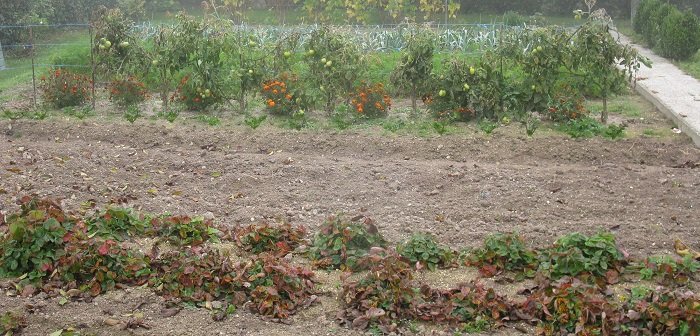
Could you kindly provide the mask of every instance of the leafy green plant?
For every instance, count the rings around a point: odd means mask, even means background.
[[[212,115],[200,114],[195,117],[198,121],[208,124],[210,126],[217,126],[221,124],[221,120],[217,117]]]
[[[622,138],[625,136],[625,131],[626,127],[623,125],[608,125],[604,130],[602,134],[603,137],[608,138],[613,140],[617,139]]]
[[[134,213],[132,209],[117,207],[109,207],[103,212],[94,217],[85,219],[89,237],[97,236],[114,239],[121,241],[125,240],[129,236],[135,236],[143,234],[146,232],[148,220],[141,218]]]
[[[314,287],[313,272],[307,269],[290,265],[284,259],[268,254],[256,255],[249,261],[233,264],[230,259],[216,250],[200,249],[187,249],[183,251],[174,251],[160,257],[154,262],[160,275],[151,278],[150,284],[166,297],[174,297],[191,302],[203,302],[224,299],[234,306],[241,306],[247,303],[250,310],[259,314],[276,318],[287,318],[301,308],[313,304]]]
[[[286,126],[292,129],[299,130],[303,129],[309,125],[309,119],[308,119],[304,110],[299,110],[295,112],[294,112],[291,117],[289,117],[286,121]]]
[[[484,133],[489,135],[492,134],[495,129],[499,127],[498,123],[492,122],[488,120],[481,120],[478,124],[479,129],[483,131]]]
[[[455,288],[444,290],[438,290],[413,282],[413,271],[403,258],[391,252],[369,255],[362,262],[369,266],[369,272],[360,280],[344,282],[341,298],[345,304],[340,322],[357,329],[365,329],[370,326],[375,326],[385,333],[396,332],[398,325],[394,322],[400,319],[417,320],[458,324],[472,322],[478,319],[486,319],[492,324],[507,316],[512,308],[511,304],[502,296],[496,294],[493,289],[486,288],[477,283],[462,284]]]
[[[466,261],[467,265],[479,267],[480,273],[489,276],[493,276],[504,270],[518,272],[522,272],[524,275],[532,277],[538,266],[537,253],[533,250],[528,248],[525,244],[522,237],[515,233],[505,234],[498,233],[487,237],[484,242],[484,246],[467,254]]]
[[[438,267],[447,267],[451,265],[455,257],[454,252],[450,249],[442,246],[438,244],[434,236],[429,234],[417,233],[411,236],[406,242],[398,245],[396,249],[399,254],[417,266],[426,267],[430,270],[434,270]]]
[[[10,336],[27,326],[26,317],[22,314],[10,311],[7,311],[0,314],[0,333]]]
[[[433,128],[438,134],[442,135],[447,133],[448,131],[448,126],[446,122],[444,121],[434,121],[432,124]]]
[[[589,117],[578,118],[559,125],[558,129],[563,132],[574,138],[587,138],[597,136],[603,136],[611,139],[615,139],[623,137],[625,133],[625,127],[621,125],[610,125],[606,126],[594,119]]]
[[[614,283],[621,272],[627,258],[616,246],[615,237],[609,233],[598,233],[590,237],[579,233],[572,233],[559,238],[552,248],[541,252],[539,271],[545,273],[552,279],[557,279],[567,276],[577,276],[587,272],[595,277],[602,277],[610,283]]]
[[[76,220],[65,214],[58,204],[48,199],[36,199],[24,196],[19,202],[21,209],[20,213],[10,214],[7,218],[8,233],[0,242],[0,250],[3,254],[0,258],[0,277],[16,277],[28,273],[27,279],[32,282],[38,281],[54,270],[54,264],[64,253],[64,238],[72,228]]]
[[[660,24],[658,49],[660,50],[662,56],[677,60],[684,60],[694,56],[700,47],[700,18],[692,12],[688,10],[682,12],[674,8],[664,19]]]
[[[379,233],[370,219],[365,217],[362,222],[359,221],[362,217],[351,220],[346,219],[341,215],[328,217],[321,226],[318,233],[314,237],[309,253],[309,257],[314,261],[314,265],[319,268],[328,269],[340,268],[342,270],[355,270],[358,268],[360,259],[368,254],[372,247],[384,247],[387,243]]]
[[[555,282],[542,285],[527,297],[526,301],[520,305],[521,311],[529,317],[539,320],[536,332],[537,335],[557,335],[573,333],[584,335],[599,335],[604,333],[613,334],[621,332],[620,322],[623,318],[623,313],[619,306],[609,303],[597,287],[589,285],[575,278],[566,277]],[[603,315],[606,318],[598,318]]]
[[[140,108],[136,105],[131,105],[126,108],[126,111],[124,115],[124,118],[131,123],[134,123],[138,118],[142,117]]]
[[[265,115],[259,116],[257,117],[252,115],[248,115],[244,120],[244,123],[248,126],[253,129],[257,129],[267,118],[267,116]]]
[[[700,268],[700,262],[696,261],[691,255],[679,260],[668,256],[649,256],[644,262],[644,268],[639,271],[643,279],[649,279],[657,278],[663,285],[685,285],[695,278],[697,273]]]
[[[61,279],[67,283],[75,281],[79,285],[80,289],[88,291],[93,296],[115,288],[118,283],[124,284],[129,283],[142,284],[146,281],[145,277],[151,273],[149,262],[141,253],[128,250],[122,247],[116,241],[88,238],[83,231],[74,231],[66,238],[65,254],[56,262],[56,270]]]
[[[693,335],[700,331],[700,297],[688,291],[666,289],[661,287],[656,290],[647,292],[644,298],[631,300],[625,306],[626,315],[621,324],[624,331],[634,331],[642,334],[665,335]]]
[[[285,255],[301,244],[306,234],[306,230],[303,226],[298,227],[294,227],[289,223],[285,222],[283,223],[271,224],[265,222],[257,224],[253,224],[239,229],[236,233],[236,238],[238,245],[249,251],[257,254],[265,252],[270,252],[276,255]]]
[[[152,228],[157,235],[165,238],[172,243],[181,246],[197,246],[209,241],[217,242],[221,232],[215,228],[212,220],[199,217],[192,218],[188,216],[171,216],[167,217],[155,218],[151,220],[151,224]]]

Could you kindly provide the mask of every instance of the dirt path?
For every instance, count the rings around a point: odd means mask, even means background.
[[[634,255],[671,253],[674,238],[681,238],[696,249],[700,248],[700,169],[690,167],[700,162],[700,152],[689,139],[665,140],[642,138],[612,142],[604,139],[576,140],[555,136],[528,139],[515,136],[471,136],[459,135],[425,138],[367,133],[289,132],[266,126],[255,131],[249,129],[175,124],[140,120],[134,125],[97,119],[81,122],[54,119],[42,122],[18,121],[8,130],[8,121],[0,121],[0,210],[14,209],[13,200],[25,194],[64,198],[63,205],[69,210],[78,208],[80,203],[94,198],[100,206],[117,197],[131,197],[131,205],[146,211],[213,215],[222,224],[236,226],[266,217],[283,217],[314,230],[326,216],[340,212],[354,214],[362,211],[374,218],[386,239],[397,243],[416,231],[428,231],[455,249],[478,246],[489,233],[519,231],[532,246],[545,246],[563,234],[575,231],[590,233],[606,228],[616,233],[620,246]],[[61,308],[51,301],[40,313],[32,315],[26,335],[42,335],[65,326],[83,326],[99,334],[117,334],[114,328],[101,324],[107,316],[129,313],[139,302],[154,329],[136,332],[151,335],[199,335],[203,334],[250,335],[355,335],[332,322],[338,303],[330,296],[324,297],[323,304],[294,317],[289,325],[266,322],[245,312],[219,323],[213,322],[205,310],[192,310],[168,319],[159,317],[161,299],[142,288],[113,292],[90,303],[73,303]],[[0,310],[27,304],[40,304],[40,299],[11,298],[1,295]],[[332,283],[337,275],[324,275]]]

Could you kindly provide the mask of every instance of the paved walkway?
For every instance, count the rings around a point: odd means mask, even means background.
[[[619,40],[623,43],[629,43],[643,55],[652,61],[652,68],[642,65],[638,75],[638,80],[636,84],[636,90],[643,96],[650,101],[669,118],[675,122],[680,130],[692,138],[696,146],[700,147],[700,81],[688,75],[666,59],[657,55],[649,49],[633,43],[625,36],[621,35]]]

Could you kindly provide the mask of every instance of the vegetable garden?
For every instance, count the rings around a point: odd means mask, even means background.
[[[62,110],[66,115],[46,121],[40,110],[4,111],[0,147],[0,333],[11,335],[193,335],[210,334],[406,335],[521,334],[544,335],[700,335],[700,296],[695,293],[700,266],[697,219],[700,150],[673,134],[625,135],[626,130],[660,125],[672,129],[652,106],[629,98],[627,86],[636,82],[636,70],[648,61],[631,48],[617,43],[611,18],[591,7],[573,13],[580,25],[572,27],[491,24],[487,25],[305,26],[278,27],[237,25],[209,13],[203,19],[179,15],[173,24],[139,27],[118,10],[104,10],[94,24],[93,69],[53,68],[38,81],[47,114]],[[394,134],[408,124],[426,125],[429,134]],[[382,125],[385,133],[361,130],[362,125]],[[567,136],[546,134],[545,125],[565,131]],[[90,117],[90,112],[107,110],[115,114]],[[243,124],[231,126],[227,118],[240,118]],[[209,125],[186,122],[188,115]],[[332,124],[330,132],[313,125]]]

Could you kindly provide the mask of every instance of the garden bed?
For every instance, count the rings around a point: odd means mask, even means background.
[[[77,211],[92,199],[99,209],[114,200],[128,200],[127,205],[144,212],[212,216],[219,227],[230,229],[277,218],[308,227],[310,239],[327,217],[339,213],[368,215],[392,247],[417,232],[430,232],[443,244],[455,250],[478,248],[486,237],[495,232],[519,232],[528,246],[545,249],[561,236],[576,231],[588,234],[609,230],[616,236],[618,246],[634,258],[674,254],[674,240],[678,238],[697,250],[698,167],[700,152],[684,136],[666,135],[658,138],[641,135],[616,141],[597,138],[578,140],[546,132],[527,139],[517,125],[501,127],[490,136],[468,132],[418,137],[413,134],[388,135],[379,127],[338,131],[290,131],[264,125],[256,130],[227,123],[216,128],[193,122],[171,124],[161,120],[139,120],[133,124],[101,117],[78,120],[57,117],[44,121],[0,121],[1,136],[0,209],[7,214],[18,211],[14,201],[23,195],[57,198],[65,210]],[[284,323],[268,321],[241,308],[221,322],[214,322],[208,308],[187,308],[168,318],[171,306],[149,286],[112,290],[87,303],[80,300],[60,304],[61,298],[38,294],[25,299],[6,286],[0,298],[0,311],[20,310],[27,318],[24,335],[45,335],[67,327],[87,334],[197,335],[201,334],[286,335],[295,333],[314,335],[355,335],[358,331],[339,326],[335,318],[343,305],[338,296],[342,289],[341,272],[316,270],[319,303],[299,312]],[[450,288],[480,276],[475,268],[462,267],[434,272],[420,271],[419,278],[436,288]],[[481,281],[516,301],[525,299],[515,292],[532,284],[508,281],[507,275]],[[448,329],[441,324],[407,323],[402,331],[421,334]],[[493,331],[507,336],[518,332],[534,335],[535,329],[522,322],[508,324]],[[238,258],[247,258],[250,254],[224,241],[224,245]],[[291,263],[310,266],[310,261],[295,255]],[[629,296],[623,285],[619,295]]]

